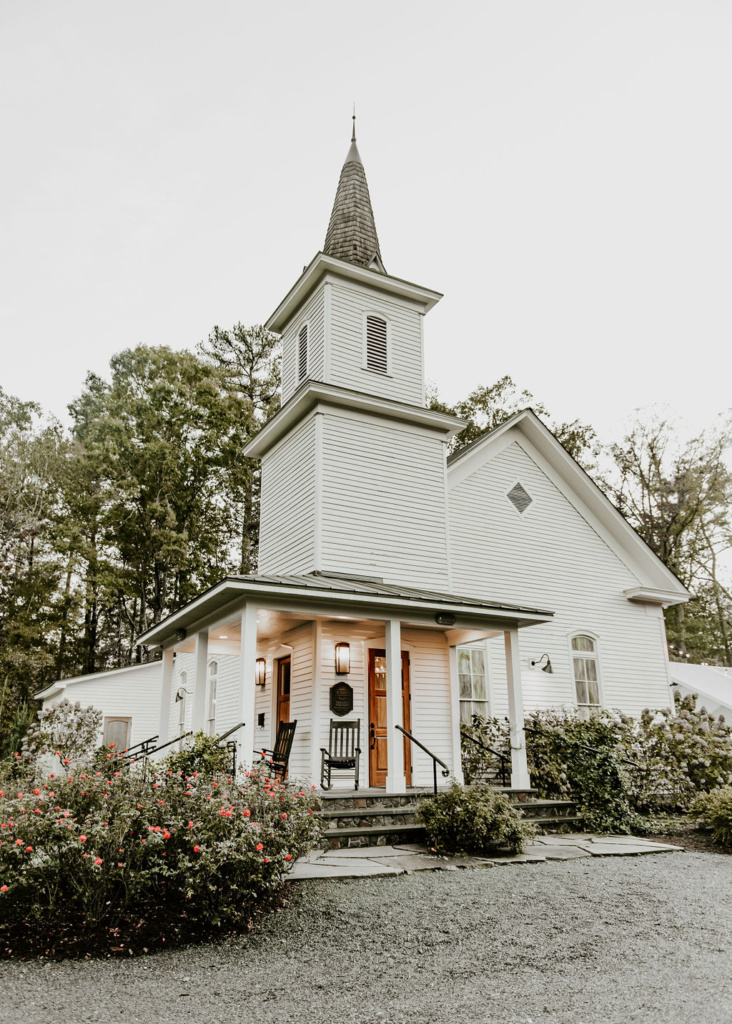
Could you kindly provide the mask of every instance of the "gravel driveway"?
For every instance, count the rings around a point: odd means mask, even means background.
[[[126,961],[0,963],[3,1020],[17,1024],[84,1024],[88,1022],[247,1024],[387,1022],[394,1024],[624,1024],[725,1023],[732,1020],[732,858],[708,853],[673,853],[665,855],[551,862],[381,878],[297,883],[290,908],[272,916],[253,936]]]

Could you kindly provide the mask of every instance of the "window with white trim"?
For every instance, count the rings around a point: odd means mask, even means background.
[[[575,635],[571,641],[576,698],[578,708],[587,710],[600,706],[598,657],[596,641],[588,635]]]
[[[489,712],[488,694],[485,647],[478,647],[465,646],[457,648],[461,724],[472,725],[473,714],[486,718]]]
[[[306,378],[308,369],[308,324],[306,323],[301,328],[298,335],[298,381],[302,381]]]
[[[185,732],[187,687],[187,672],[183,671],[180,675],[179,680],[179,691],[180,699],[178,703],[179,712],[178,713],[178,736],[180,736]]]
[[[208,718],[207,722],[208,730],[208,735],[213,736],[216,732],[216,715],[218,662],[212,661],[209,666],[209,685]]]
[[[388,349],[387,322],[381,317],[374,315],[366,315],[366,365],[368,369],[383,373],[388,373]]]

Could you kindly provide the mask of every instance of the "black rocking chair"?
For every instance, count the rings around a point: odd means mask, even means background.
[[[346,771],[354,773],[354,787],[357,791],[359,785],[360,737],[360,720],[349,721],[330,721],[329,749],[321,748],[321,785],[323,789],[328,790],[332,787],[331,775],[333,771]]]
[[[256,766],[262,766],[266,768],[271,778],[272,775],[282,781],[286,776],[297,720],[288,723],[283,722],[279,724],[274,750],[263,748],[257,751],[261,756]]]

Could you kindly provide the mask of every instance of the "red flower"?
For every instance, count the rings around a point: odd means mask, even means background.
[[[3,798],[4,796],[4,791],[0,790],[0,798]]]
[[[21,846],[22,844],[22,840],[18,839],[16,839],[15,844],[17,846]]]
[[[4,885],[0,887],[0,892],[7,892],[8,890],[8,886],[6,885]]]
[[[194,845],[194,853],[199,853],[200,851],[200,846],[196,845],[195,847]]]
[[[269,859],[265,857],[264,859],[263,857],[263,861],[265,864],[269,863]]]
[[[87,841],[87,837],[85,835],[81,835],[79,838],[80,842],[82,842],[82,843]]]
[[[281,815],[282,820],[287,818],[287,814],[288,813],[284,812]]]
[[[95,860],[95,865],[99,866],[103,863],[102,858],[98,857]]]
[[[35,796],[40,795],[40,789],[36,788],[34,788],[33,792]]]
[[[18,799],[22,799],[23,797],[23,795],[20,791],[17,795]]]
[[[115,743],[111,743],[110,745],[109,743],[110,749],[111,749],[115,747],[116,745]]]
[[[290,861],[292,858],[290,854],[288,853],[285,858],[287,860],[285,861]]]
[[[243,814],[245,817],[249,817],[251,815],[251,811],[249,809],[245,809],[243,812]]]
[[[66,764],[70,763],[71,758],[65,758],[63,761],[64,764]]]
[[[168,839],[171,837],[171,833],[169,831],[165,830],[163,833],[163,837],[164,839]]]
[[[258,843],[255,848],[258,852],[263,850],[263,845],[262,843]]]
[[[25,850],[25,852],[29,852],[27,853],[33,852],[33,847],[31,846],[27,846]]]

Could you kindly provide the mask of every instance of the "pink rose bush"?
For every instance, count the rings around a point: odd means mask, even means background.
[[[53,949],[55,940],[73,929],[82,948],[95,949],[110,935],[155,917],[162,922],[184,918],[188,929],[198,921],[208,930],[243,925],[278,892],[293,861],[317,845],[323,827],[313,812],[316,796],[293,783],[270,780],[256,770],[233,778],[224,773],[187,775],[160,768],[157,774],[138,765],[129,768],[115,753],[105,772],[79,761],[62,777],[36,777],[34,764],[25,762],[26,778],[0,779],[0,911],[0,953],[15,949],[18,943]]]

